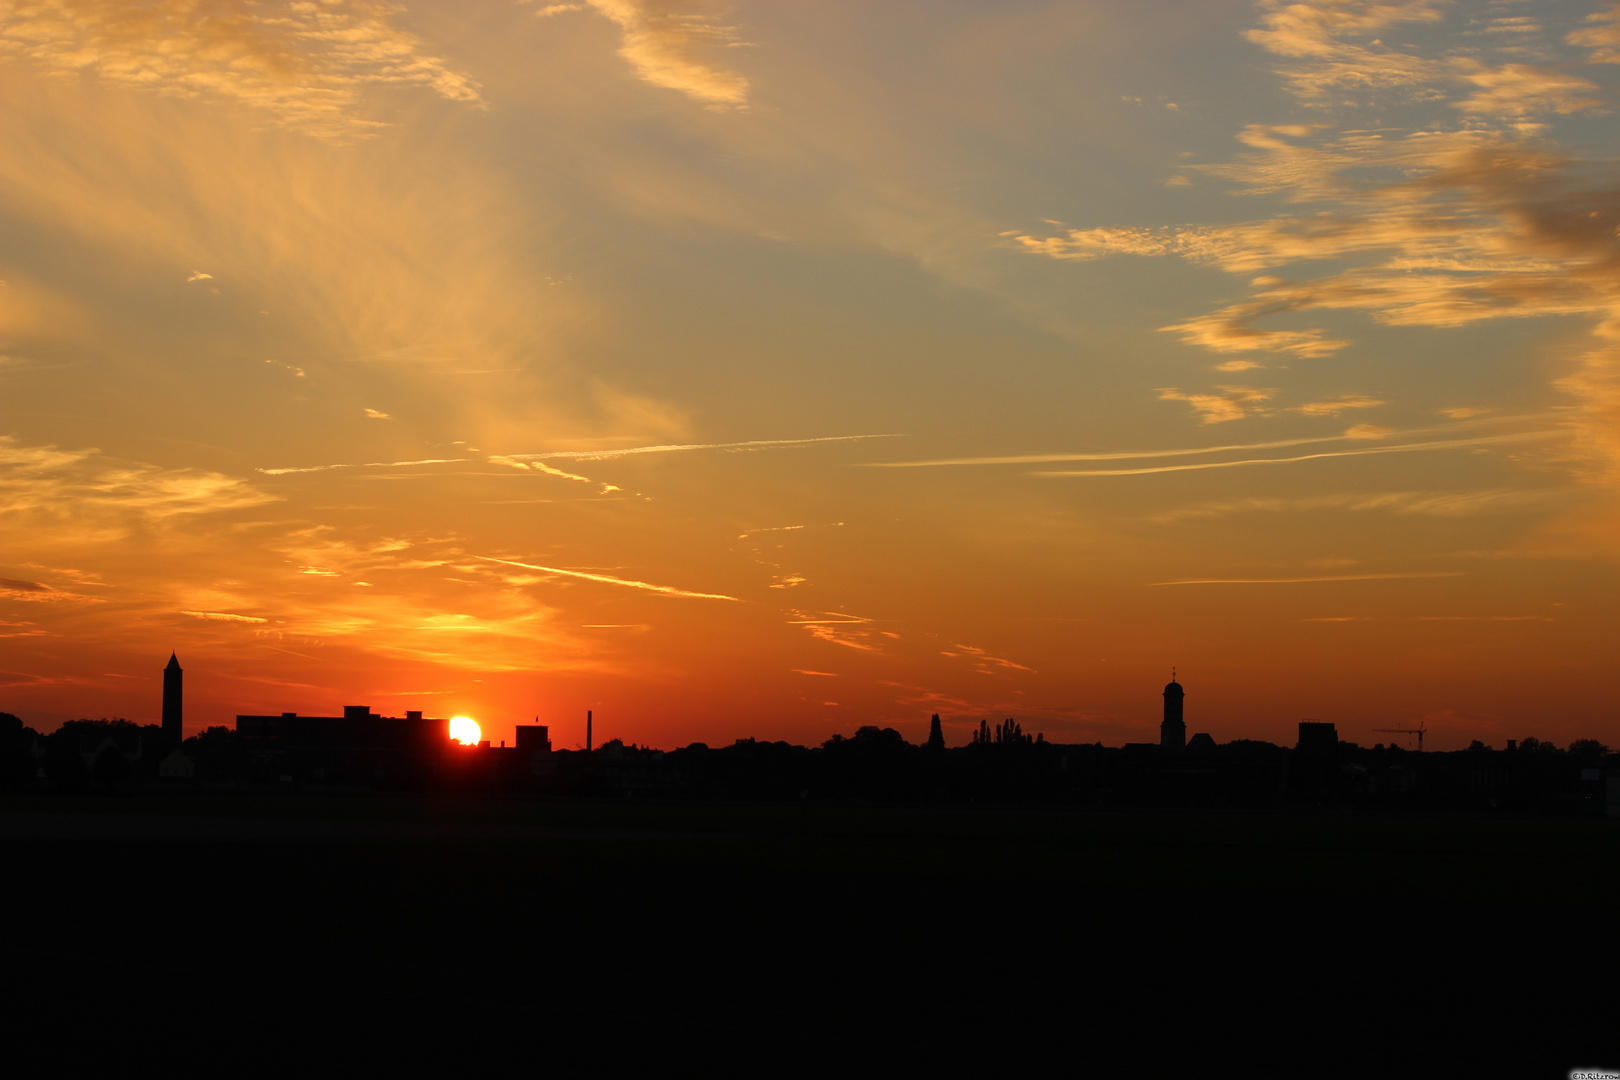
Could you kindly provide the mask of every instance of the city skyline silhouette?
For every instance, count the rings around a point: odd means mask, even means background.
[[[1620,755],[1589,736],[1562,746],[1527,733],[1498,749],[1476,740],[1463,750],[1423,750],[1424,729],[1389,729],[1400,738],[1364,747],[1321,719],[1300,719],[1295,740],[1284,744],[1188,731],[1185,689],[1175,668],[1163,691],[1157,741],[1114,745],[1059,741],[1010,717],[992,724],[982,717],[964,744],[949,743],[940,713],[930,715],[926,740],[909,741],[894,728],[867,723],[809,746],[749,737],[714,746],[694,737],[669,748],[594,736],[594,710],[585,710],[582,740],[569,749],[568,722],[514,724],[512,740],[484,738],[477,721],[463,715],[432,717],[413,709],[395,717],[355,703],[319,714],[243,714],[183,738],[184,691],[177,653],[163,667],[162,725],[80,719],[43,734],[3,712],[7,783],[13,792],[38,794],[191,793],[444,794],[514,797],[845,801],[855,799],[945,805],[979,801],[1076,807],[1163,807],[1207,811],[1334,807],[1343,812],[1547,813],[1620,818]]]

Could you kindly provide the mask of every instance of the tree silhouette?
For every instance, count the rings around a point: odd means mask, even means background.
[[[1568,754],[1584,762],[1595,763],[1608,755],[1610,751],[1607,746],[1595,739],[1580,739],[1572,742],[1568,748]]]
[[[128,762],[121,749],[110,738],[96,751],[91,768],[91,776],[96,786],[107,789],[116,789],[127,779],[129,771]]]
[[[24,725],[20,718],[8,713],[0,713],[0,787],[20,787],[32,780],[34,771],[33,754],[33,745],[38,736],[32,729]]]
[[[1021,725],[1015,720],[1011,718],[999,723],[992,729],[985,720],[981,720],[979,728],[971,740],[973,745],[987,745],[991,744],[1004,745],[1029,744],[1037,741],[1035,737],[1023,734]],[[1044,736],[1039,740],[1044,742]]]
[[[1033,737],[1024,735],[1020,724],[1010,718],[997,726],[995,730],[995,742],[999,744],[1016,744],[1034,742]]]
[[[930,723],[930,729],[926,746],[930,752],[944,751],[945,745],[940,718],[938,714],[933,714]]]

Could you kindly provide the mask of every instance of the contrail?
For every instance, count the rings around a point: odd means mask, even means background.
[[[704,598],[740,602],[737,598],[721,594],[710,594],[690,591],[638,581],[530,564],[509,560],[478,556],[480,560],[593,581],[624,586],[669,595],[693,598]]]
[[[1105,461],[1192,456],[1222,452],[1251,451],[1350,441],[1370,441],[1390,437],[1408,437],[1456,431],[1461,428],[1515,422],[1548,420],[1553,414],[1543,413],[1477,419],[1449,425],[1390,432],[1382,435],[1348,434],[1255,443],[1164,450],[995,456],[900,462],[864,462],[861,467],[884,468],[908,468],[950,466],[1051,463],[1073,461]]]
[[[181,614],[204,620],[232,622],[255,624],[266,624],[270,621],[264,618],[244,616],[235,614],[201,611],[195,611],[185,610]]]
[[[1459,448],[1527,441],[1567,434],[1562,431],[1544,431],[1458,440],[1443,440],[1343,451],[1332,451],[1278,458],[1246,459],[1231,461],[1145,467],[1128,469],[1035,471],[1029,475],[1045,477],[1075,477],[1120,476],[1226,468],[1242,466],[1293,463],[1319,459]]]
[[[783,440],[765,440],[712,444],[673,444],[637,447],[617,450],[561,451],[533,454],[510,454],[504,456],[521,461],[564,459],[587,461],[604,460],[632,455],[715,449],[729,450],[795,446],[819,443],[905,437],[898,434],[875,434]]]
[[[1193,579],[1148,583],[1147,587],[1218,584],[1274,584],[1383,580],[1461,577],[1463,572],[1442,572],[1394,573],[1263,579]]]
[[[464,462],[471,459],[423,459],[425,460],[322,465],[306,467],[291,467],[266,469],[257,467],[256,471],[266,475],[278,475],[324,471],[342,469],[376,467],[397,467],[432,464]]]

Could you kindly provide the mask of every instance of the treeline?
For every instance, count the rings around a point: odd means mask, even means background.
[[[175,750],[182,749],[191,761],[207,761],[217,775],[224,777],[242,774],[248,767],[248,756],[241,750],[234,729],[215,726],[178,744],[156,724],[141,725],[125,719],[78,719],[65,722],[49,734],[41,734],[10,713],[0,712],[0,790],[43,789],[58,792],[108,791],[120,790],[158,780],[161,761]]]
[[[697,743],[669,753],[610,742],[592,754],[560,752],[541,787],[557,793],[754,800],[842,799],[921,802],[1026,802],[1097,806],[1178,806],[1245,808],[1276,806],[1397,807],[1592,813],[1603,811],[1606,773],[1620,774],[1620,760],[1597,740],[1578,740],[1564,750],[1545,740],[1526,739],[1511,751],[1475,746],[1463,751],[1418,753],[1395,746],[1362,747],[1343,742],[1321,751],[1302,751],[1251,739],[1170,752],[1153,745],[1062,744],[1024,733],[1016,721],[981,725],[967,746],[946,749],[936,722],[927,743],[910,745],[896,730],[863,726],[853,737],[835,736],[816,748],[746,739],[716,749]]]

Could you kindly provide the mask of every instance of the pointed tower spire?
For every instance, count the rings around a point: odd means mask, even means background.
[[[164,670],[162,709],[162,728],[165,739],[177,747],[183,740],[183,671],[175,654],[171,651],[171,657]]]

